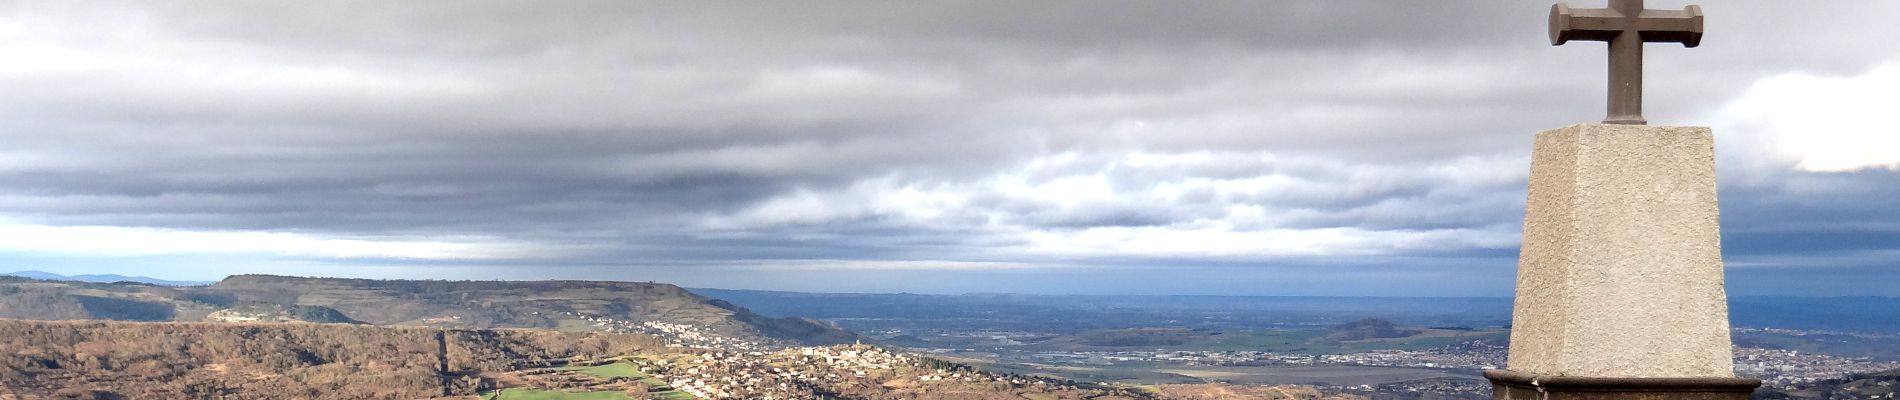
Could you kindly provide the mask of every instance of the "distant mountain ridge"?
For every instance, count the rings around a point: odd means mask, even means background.
[[[695,295],[671,284],[599,281],[439,281],[314,278],[265,275],[235,275],[209,286],[165,286],[128,282],[104,283],[40,280],[21,277],[0,277],[0,318],[49,320],[82,319],[149,321],[296,321],[326,323],[361,323],[390,326],[418,326],[455,329],[530,328],[575,331],[600,330],[611,320],[623,326],[658,323],[695,327],[709,334],[767,344],[850,344],[858,336],[824,322],[802,318],[770,318],[727,302]]]
[[[1368,318],[1333,327],[1327,331],[1326,339],[1341,341],[1347,341],[1406,337],[1418,333],[1418,330],[1401,329],[1392,322]]]
[[[0,275],[25,277],[34,279],[91,282],[96,283],[133,282],[167,286],[198,286],[209,285],[216,282],[208,281],[174,281],[141,276],[129,276],[113,274],[97,274],[63,275],[55,273],[33,270],[0,273]]]
[[[234,275],[209,287],[215,292],[235,296],[237,300],[281,304],[315,305],[335,308],[352,318],[377,325],[428,325],[475,328],[504,327],[556,329],[579,322],[562,313],[636,321],[652,321],[700,326],[729,337],[782,339],[801,344],[849,344],[856,336],[819,321],[796,317],[770,318],[724,301],[700,296],[670,284],[643,282],[552,280],[548,281],[443,281],[312,278],[266,275]]]

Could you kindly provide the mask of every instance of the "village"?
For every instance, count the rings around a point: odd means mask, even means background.
[[[1502,368],[1505,364],[1506,346],[1474,341],[1449,346],[1418,350],[1384,350],[1343,354],[1309,354],[1248,351],[1102,351],[1066,353],[1040,353],[1032,356],[1036,361],[1060,364],[1093,365],[1120,365],[1125,364],[1203,366],[1326,366],[1331,365],[1401,367],[1463,370],[1484,370]],[[1855,374],[1878,372],[1900,368],[1900,362],[1882,361],[1864,357],[1847,357],[1794,350],[1736,347],[1734,356],[1737,375],[1761,379],[1769,386],[1783,386],[1838,378]]]
[[[567,391],[625,391],[657,398],[735,399],[799,399],[849,397],[871,393],[943,393],[976,391],[981,393],[1044,392],[1074,390],[1071,383],[1052,379],[992,374],[965,366],[925,357],[888,351],[871,345],[855,344],[823,347],[794,347],[771,352],[710,349],[688,349],[657,355],[647,355],[575,362],[563,367],[517,371],[507,380],[513,385],[533,389]],[[605,372],[617,367],[627,369],[623,372]]]
[[[701,326],[653,321],[630,321],[595,315],[565,311],[561,311],[559,314],[590,323],[589,329],[613,333],[640,333],[661,338],[670,347],[696,349],[717,349],[741,351],[757,351],[771,349],[772,345],[721,335]]]

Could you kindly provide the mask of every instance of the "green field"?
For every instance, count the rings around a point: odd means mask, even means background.
[[[563,367],[559,370],[574,371],[602,378],[613,378],[622,377],[641,378],[652,379],[646,377],[646,375],[638,371],[637,368],[630,364],[621,362],[600,365],[587,367]],[[657,385],[664,385],[663,382]]]
[[[689,400],[694,399],[690,394],[672,389],[669,384],[639,371],[634,365],[624,362],[617,362],[603,365],[584,367],[563,367],[558,369],[566,371],[572,371],[590,375],[604,379],[623,377],[638,379],[650,387],[664,390],[649,393],[663,399],[670,399]]]
[[[584,392],[565,392],[546,390],[511,388],[481,396],[486,400],[627,400],[632,398],[622,392],[614,391]]]

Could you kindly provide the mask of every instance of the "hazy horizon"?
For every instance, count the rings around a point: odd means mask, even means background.
[[[316,278],[437,280],[458,281],[489,281],[502,280],[525,281],[543,281],[560,280],[646,282],[676,285],[689,290],[711,289],[716,290],[774,292],[817,294],[856,295],[921,295],[944,296],[987,295],[1069,296],[1140,297],[1306,297],[1329,298],[1437,298],[1512,299],[1514,294],[1492,295],[1437,296],[1427,295],[1383,295],[1371,294],[1353,295],[1331,294],[1295,295],[1277,294],[1167,293],[1066,292],[1040,292],[970,291],[956,292],[944,291],[821,291],[776,289],[770,288],[699,286],[652,280],[628,279],[546,278],[522,279],[444,278],[365,278],[353,276],[289,275],[266,273],[249,273],[257,275],[277,275]],[[1879,297],[1894,298],[1900,296],[1882,295],[1792,294],[1759,294],[1743,293],[1730,295],[1737,298],[1772,298],[1777,297],[1822,298]],[[69,277],[91,275],[117,275],[132,278],[148,278],[176,282],[200,282],[215,283],[230,276],[221,276],[211,279],[176,279],[171,277],[96,273],[57,274]],[[2,275],[36,272],[53,273],[49,271],[24,270],[0,273]]]

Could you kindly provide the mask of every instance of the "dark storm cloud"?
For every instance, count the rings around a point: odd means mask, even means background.
[[[1900,197],[1900,170],[1867,170],[1852,173],[1822,174],[1800,174],[1786,178],[1784,184],[1792,188],[1781,190],[1766,190],[1762,188],[1742,188],[1725,191],[1723,204],[1724,240],[1727,253],[1751,256],[1798,254],[1834,255],[1872,250],[1900,250],[1900,209],[1893,206]],[[1828,193],[1828,196],[1815,196],[1811,193]],[[1884,262],[1891,263],[1891,259],[1883,257]]]
[[[1553,49],[1543,40],[1546,3],[1325,1],[1170,4],[1133,2],[809,2],[754,4],[611,2],[547,4],[461,2],[117,3],[18,2],[0,6],[0,141],[0,222],[295,233],[344,239],[475,237],[561,249],[525,264],[570,265],[745,263],[809,259],[1083,263],[1150,262],[1265,262],[1308,252],[1352,257],[1485,257],[1504,266],[1520,220],[1530,132],[1596,118],[1601,107],[1602,45],[1582,42]],[[1881,42],[1900,33],[1884,21],[1893,4],[1729,2],[1708,5],[1710,36],[1699,49],[1651,46],[1651,119],[1722,124],[1722,107],[1760,79],[1788,72],[1851,76],[1900,59]],[[1762,255],[1891,249],[1896,226],[1862,222],[1855,231],[1874,237],[1802,248],[1782,239],[1887,214],[1892,175],[1790,173],[1761,147],[1724,143],[1725,170],[1725,209],[1730,251]],[[1173,241],[1189,248],[1156,253],[1126,244]],[[1245,240],[1272,241],[1261,254],[1234,254]],[[1222,230],[1253,234],[1216,240]]]

